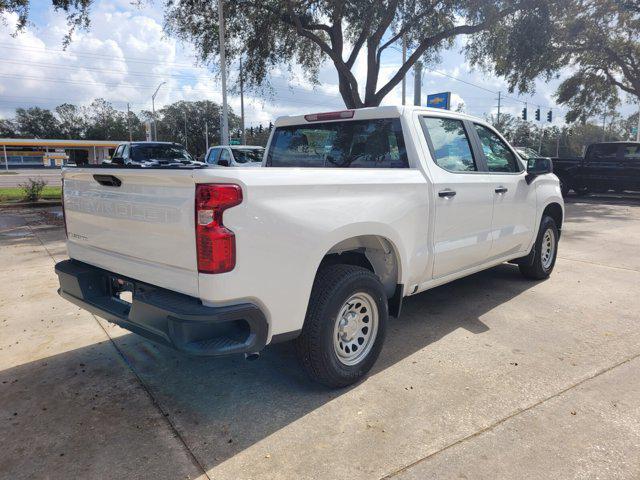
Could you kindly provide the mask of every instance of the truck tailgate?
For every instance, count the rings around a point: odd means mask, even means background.
[[[194,208],[195,186],[191,170],[135,169],[70,169],[64,171],[64,201],[68,240],[69,257],[139,280],[194,296],[198,295],[198,277],[195,245]]]

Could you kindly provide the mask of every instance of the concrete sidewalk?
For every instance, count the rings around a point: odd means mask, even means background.
[[[392,320],[385,348],[371,377],[347,390],[328,391],[308,381],[299,369],[289,344],[268,348],[258,362],[245,362],[242,358],[192,359],[153,345],[58,299],[53,263],[65,257],[62,231],[53,215],[0,210],[0,286],[0,394],[0,472],[8,478],[207,478],[234,479],[507,478],[640,478],[640,295],[640,206],[616,198],[604,206],[591,199],[569,204],[556,270],[550,280],[538,283],[523,280],[514,266],[505,265],[407,299],[401,319]]]

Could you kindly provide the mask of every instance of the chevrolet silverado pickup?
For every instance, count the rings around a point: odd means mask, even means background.
[[[254,357],[268,344],[293,339],[301,364],[313,379],[332,387],[347,386],[366,376],[382,349],[389,316],[399,317],[403,298],[505,262],[515,263],[527,279],[546,279],[554,269],[564,212],[562,196],[550,159],[534,159],[526,165],[502,136],[485,121],[458,113],[420,107],[378,107],[278,118],[271,134],[261,168],[215,168],[200,164],[174,166],[69,168],[63,171],[63,194],[69,259],[56,264],[61,295],[82,308],[156,342],[193,355],[212,356],[241,353]]]

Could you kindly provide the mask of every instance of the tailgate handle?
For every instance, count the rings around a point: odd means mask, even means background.
[[[92,176],[98,183],[104,186],[118,187],[121,186],[122,182],[120,179],[112,175],[106,175],[96,174]]]

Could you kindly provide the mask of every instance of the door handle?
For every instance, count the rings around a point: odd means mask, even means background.
[[[446,189],[438,192],[439,197],[443,198],[447,198],[454,197],[456,194],[456,192],[452,190],[448,189]]]
[[[122,182],[120,179],[112,175],[105,175],[97,174],[92,176],[98,183],[104,186],[119,187],[121,186]]]
[[[506,193],[508,190],[508,188],[501,186],[495,189],[495,193],[502,194]]]

